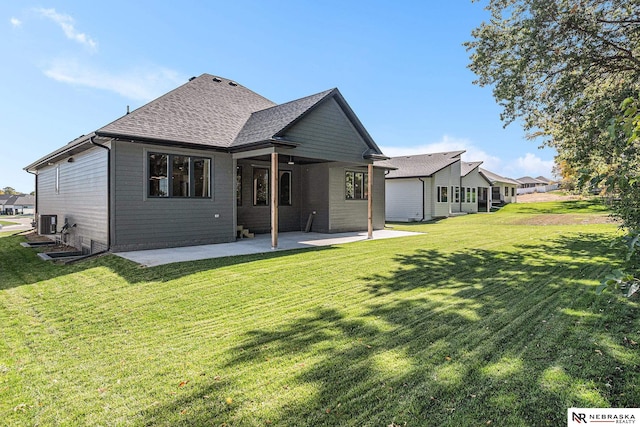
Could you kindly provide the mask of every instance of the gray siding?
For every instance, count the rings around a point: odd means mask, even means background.
[[[202,150],[188,150],[118,141],[113,147],[113,201],[112,212],[113,236],[112,247],[114,251],[169,247],[226,242],[235,241],[233,206],[235,202],[234,186],[235,174],[231,155]],[[212,159],[212,198],[199,199],[191,198],[147,198],[146,151],[208,157]]]
[[[238,160],[236,164],[242,168],[242,204],[237,207],[237,224],[242,226],[256,233],[269,233],[271,226],[271,206],[253,206],[253,169],[259,167],[270,169],[270,163],[253,160]],[[280,232],[295,231],[301,231],[300,210],[303,204],[300,199],[301,189],[301,177],[300,166],[281,163],[279,166],[279,171],[288,171],[292,172],[291,184],[292,186],[291,190],[292,202],[291,206],[279,206],[279,213],[278,217],[279,221],[278,228]]]
[[[81,250],[83,244],[87,247],[91,247],[91,241],[106,248],[108,229],[107,221],[108,191],[107,178],[108,151],[97,147],[73,156],[73,162],[63,161],[51,166],[46,167],[38,171],[38,215],[58,215],[58,227],[59,232],[66,218],[70,225],[77,224],[70,230],[67,243]],[[59,167],[59,188],[56,192],[56,171]]]
[[[303,173],[302,184],[302,194],[303,206],[300,212],[301,230],[305,229],[308,218],[311,213],[316,212],[313,219],[311,231],[327,233],[329,230],[329,163],[315,164],[302,166]]]
[[[345,197],[345,172],[348,170],[361,170],[366,172],[367,168],[363,167],[357,168],[340,165],[334,165],[330,168],[329,175],[329,182],[330,194],[329,203],[330,217],[329,232],[335,232],[358,231],[367,230],[368,226],[368,200],[347,200]],[[374,229],[380,229],[384,228],[385,220],[385,186],[384,169],[374,168],[374,177],[373,200],[374,204],[373,211]]]
[[[357,132],[336,101],[330,98],[306,115],[286,132],[285,138],[292,141],[301,142],[300,146],[292,150],[292,154],[297,156],[336,161],[351,162],[363,164],[362,154],[369,148]]]

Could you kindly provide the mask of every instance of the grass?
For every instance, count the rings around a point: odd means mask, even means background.
[[[467,215],[429,224],[393,224],[394,228],[425,232],[420,236],[355,243],[327,248],[208,260],[145,269],[112,255],[66,267],[41,261],[31,249],[19,247],[20,236],[0,238],[0,328],[0,417],[9,425],[164,425],[286,426],[493,425],[564,425],[568,407],[635,407],[640,400],[640,325],[637,302],[609,294],[598,298],[594,291],[603,272],[618,262],[608,243],[618,232],[614,224],[583,222],[583,215],[603,215],[598,205],[511,205],[494,214]],[[538,225],[537,217],[558,213],[568,216],[562,225]]]
[[[3,226],[17,225],[18,223],[2,220],[0,220],[0,225]]]

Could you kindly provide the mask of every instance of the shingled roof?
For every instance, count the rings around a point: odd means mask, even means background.
[[[281,133],[310,109],[330,94],[338,89],[331,89],[320,93],[258,111],[253,112],[231,145],[234,147],[268,140],[276,136]]]
[[[498,182],[503,183],[505,183],[515,185],[519,185],[519,184],[516,180],[509,178],[504,177],[482,168],[478,169],[482,175],[493,185]]]
[[[461,176],[464,177],[480,166],[483,162],[482,161],[479,161],[475,162],[462,162],[461,165]]]
[[[460,156],[466,151],[462,150],[456,151],[407,156],[394,157],[384,161],[376,162],[376,166],[392,168],[385,177],[390,179],[397,178],[422,177],[429,177],[448,166],[460,160]]]
[[[196,78],[103,127],[96,131],[97,135],[184,143],[226,148],[230,146],[253,112],[275,106],[276,104],[256,93],[230,80],[208,74],[203,74]]]
[[[231,80],[203,73],[177,88],[89,134],[80,137],[29,165],[24,170],[32,170],[66,155],[73,155],[90,147],[94,137],[116,138],[134,141],[173,145],[206,147],[228,152],[242,149],[263,143],[293,145],[298,144],[282,139],[284,133],[312,110],[330,98],[335,100],[369,148],[362,156],[367,159],[386,159],[339,91],[335,88],[279,105]]]

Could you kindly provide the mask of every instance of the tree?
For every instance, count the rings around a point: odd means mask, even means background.
[[[15,189],[14,189],[11,187],[4,187],[3,189],[3,193],[9,195],[14,195],[18,194]]]
[[[475,40],[465,43],[471,54],[470,68],[479,76],[475,84],[493,87],[494,96],[503,109],[501,116],[506,125],[519,119],[530,137],[542,139],[545,144],[555,147],[567,167],[607,184],[609,189],[626,197],[640,197],[636,181],[629,179],[626,184],[636,185],[636,191],[610,178],[632,172],[631,166],[638,164],[638,139],[631,143],[620,126],[625,115],[619,110],[622,103],[640,93],[640,3],[635,0],[490,0],[487,8],[491,13],[491,21],[482,24],[471,33]],[[640,218],[622,217],[627,227],[638,229]],[[635,207],[640,205],[640,198],[634,198]]]

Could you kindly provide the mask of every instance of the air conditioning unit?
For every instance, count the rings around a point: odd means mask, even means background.
[[[57,215],[39,215],[39,234],[46,235],[52,235],[57,233]]]

